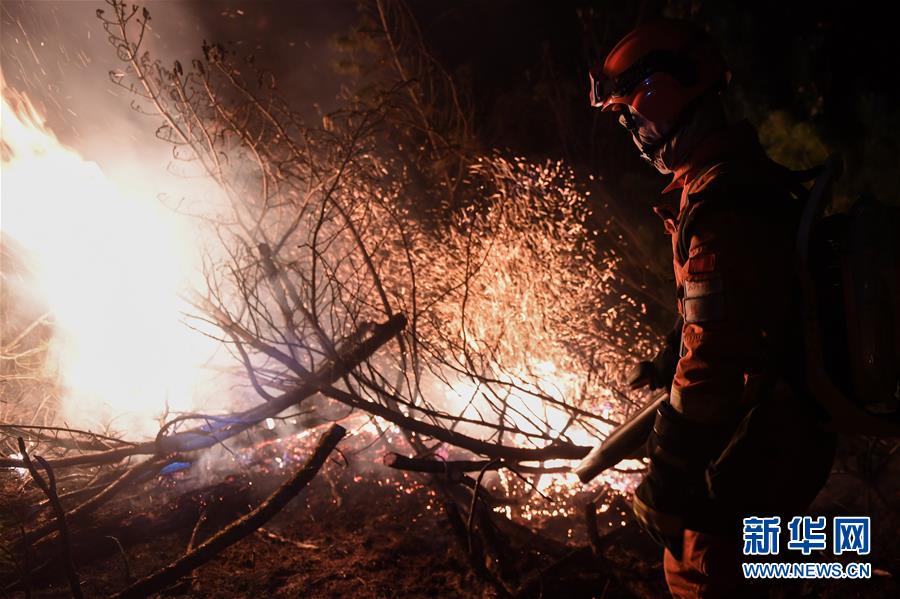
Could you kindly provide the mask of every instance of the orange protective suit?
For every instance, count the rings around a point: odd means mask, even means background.
[[[678,597],[717,597],[730,593],[740,581],[738,545],[741,517],[782,515],[786,518],[803,513],[826,480],[833,459],[834,437],[820,430],[815,407],[803,384],[801,323],[794,265],[795,232],[800,207],[785,183],[785,170],[767,158],[750,123],[740,122],[709,137],[692,152],[689,163],[677,171],[668,190],[683,187],[678,214],[658,208],[672,242],[679,312],[683,319],[680,354],[670,392],[671,405],[683,421],[721,435],[723,442],[712,452],[710,465],[700,464],[707,487],[694,496],[704,498],[679,516],[685,529],[682,555],[677,558],[666,549],[665,570],[670,589]],[[667,516],[638,501],[641,520],[672,521]],[[667,495],[665,480],[652,489],[659,496]]]

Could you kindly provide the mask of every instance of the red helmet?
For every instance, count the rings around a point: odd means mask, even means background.
[[[627,104],[647,120],[658,123],[672,123],[679,118],[692,101],[714,88],[725,85],[730,77],[725,61],[714,41],[704,30],[689,22],[665,19],[654,21],[640,26],[629,33],[610,52],[601,69],[591,70],[591,104],[606,111],[617,104]]]

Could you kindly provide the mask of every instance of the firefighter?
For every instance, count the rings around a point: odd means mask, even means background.
[[[655,361],[640,363],[629,376],[633,389],[645,385],[669,389],[669,400],[660,406],[648,444],[649,469],[633,496],[633,514],[644,529],[665,548],[663,564],[668,587],[675,597],[729,597],[742,590],[742,517],[781,516],[783,524],[806,509],[825,482],[833,461],[835,438],[821,429],[821,417],[804,384],[800,311],[794,264],[795,233],[801,207],[788,180],[788,170],[768,159],[750,122],[729,122],[721,95],[731,77],[721,53],[707,32],[685,21],[661,20],[642,25],[624,37],[609,54],[602,67],[591,72],[591,105],[615,113],[645,160],[673,179],[664,192],[680,190],[678,209],[654,208],[671,238],[679,322]]]

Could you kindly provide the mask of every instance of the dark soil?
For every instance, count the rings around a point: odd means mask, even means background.
[[[332,484],[327,475],[337,469],[321,475],[264,528],[269,534],[257,533],[234,545],[196,571],[193,577],[166,591],[163,595],[191,597],[400,597],[419,596],[470,597],[493,596],[486,585],[472,574],[463,554],[454,545],[454,537],[439,505],[424,487],[408,492],[398,489],[398,484],[342,476]],[[199,528],[196,542],[201,542],[231,519],[245,512],[280,481],[231,477],[226,481],[203,491],[178,495],[175,488],[119,501],[97,515],[95,526],[75,529],[75,535],[89,535],[94,542],[88,547],[76,546],[76,557],[86,596],[106,596],[124,588],[130,581],[148,574],[183,554],[202,508],[208,518]],[[63,573],[51,568],[32,583],[32,596],[69,596],[69,590]],[[107,528],[102,523],[106,519],[122,522]],[[113,535],[124,545],[124,556],[117,548]]]

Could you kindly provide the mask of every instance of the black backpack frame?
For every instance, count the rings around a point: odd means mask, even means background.
[[[858,199],[848,212],[824,216],[835,181],[842,172],[842,160],[832,155],[821,168],[796,174],[797,183],[815,178],[811,189],[807,192],[797,236],[797,264],[801,290],[807,385],[812,394],[829,414],[828,427],[836,432],[882,436],[900,436],[900,257],[900,208],[884,205],[868,195]]]

